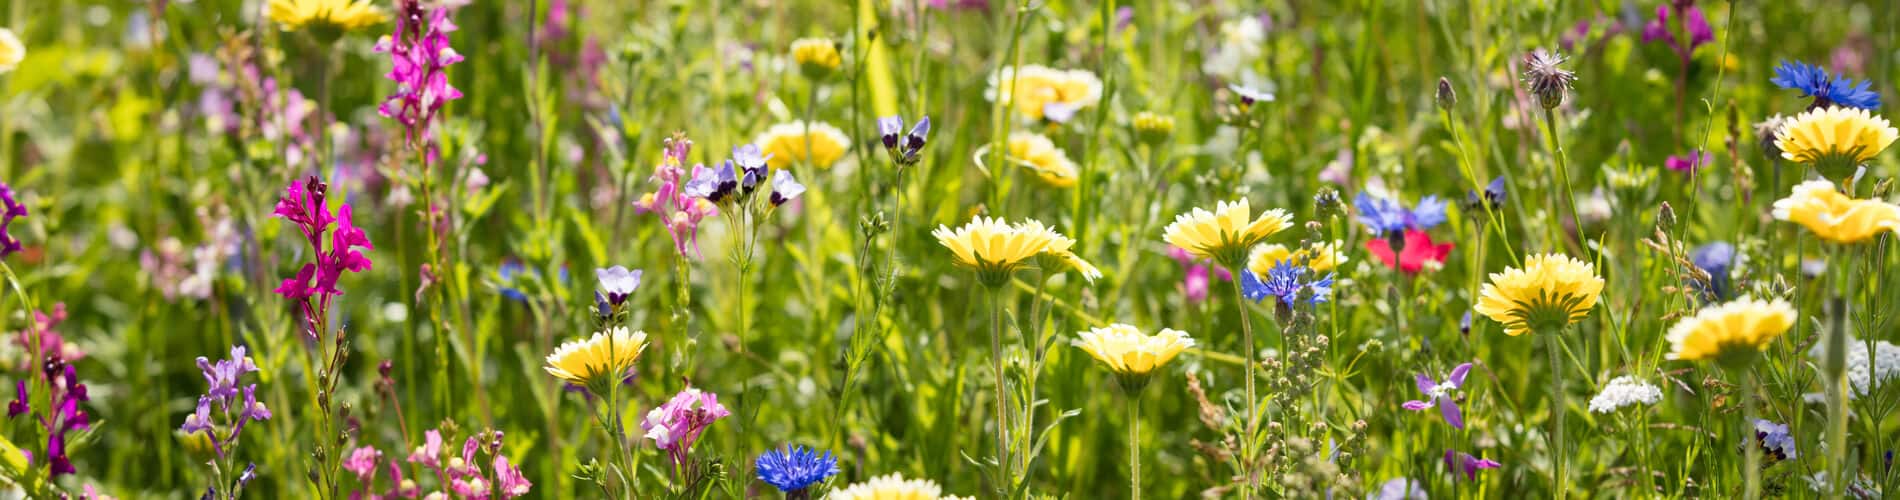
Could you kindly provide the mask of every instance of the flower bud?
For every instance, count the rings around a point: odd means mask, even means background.
[[[1457,96],[1448,79],[1442,76],[1438,81],[1437,88],[1435,95],[1435,104],[1442,110],[1448,110],[1457,104]]]
[[[1166,142],[1173,131],[1175,125],[1174,118],[1146,111],[1142,111],[1133,117],[1132,124],[1137,140],[1150,145],[1158,145]]]

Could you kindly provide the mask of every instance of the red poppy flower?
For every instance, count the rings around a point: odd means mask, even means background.
[[[1440,244],[1433,242],[1426,232],[1418,230],[1407,230],[1404,234],[1404,247],[1396,259],[1388,241],[1382,238],[1368,240],[1365,244],[1366,249],[1388,267],[1398,269],[1408,274],[1420,272],[1427,262],[1442,264],[1453,248],[1453,244],[1448,242]]]

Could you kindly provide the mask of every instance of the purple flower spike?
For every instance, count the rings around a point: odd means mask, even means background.
[[[1449,449],[1445,451],[1444,461],[1447,467],[1456,475],[1460,472],[1469,480],[1475,480],[1479,470],[1500,468],[1501,464],[1497,461],[1475,457],[1469,454]]]
[[[1467,375],[1471,367],[1471,363],[1464,363],[1454,368],[1449,376],[1442,383],[1434,380],[1424,373],[1416,375],[1415,380],[1419,390],[1426,395],[1426,400],[1411,400],[1401,404],[1405,410],[1420,411],[1438,407],[1448,423],[1457,429],[1464,430],[1464,422],[1454,392],[1464,385]]]

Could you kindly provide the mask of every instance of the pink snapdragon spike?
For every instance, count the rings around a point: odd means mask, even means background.
[[[676,251],[680,256],[699,256],[697,241],[697,229],[701,221],[718,213],[716,205],[702,198],[688,194],[686,184],[690,179],[683,165],[693,143],[680,134],[666,139],[662,161],[650,179],[659,184],[655,191],[647,194],[632,203],[639,213],[651,213],[660,217],[675,245]],[[703,177],[712,170],[702,165],[694,165],[692,178]]]
[[[675,466],[684,464],[692,446],[703,431],[716,421],[730,415],[729,411],[717,401],[717,395],[689,387],[677,394],[666,403],[650,411],[641,423],[642,430],[646,432],[645,437],[654,440],[657,447],[668,452]]]
[[[273,215],[294,223],[310,247],[316,261],[305,264],[293,277],[285,279],[274,291],[288,299],[299,302],[305,317],[307,340],[318,340],[320,319],[326,318],[331,299],[343,293],[336,286],[342,273],[368,271],[373,262],[361,251],[374,248],[366,232],[354,225],[351,205],[343,204],[334,216],[327,208],[326,199],[328,186],[312,175],[301,183],[293,183],[276,205]],[[327,249],[324,243],[326,230],[329,236]]]
[[[391,55],[392,67],[386,77],[397,83],[397,88],[378,108],[380,114],[403,124],[407,131],[407,140],[412,144],[429,131],[433,121],[445,103],[462,98],[464,94],[449,83],[446,68],[465,59],[449,45],[448,34],[458,29],[450,18],[450,10],[446,5],[430,9],[417,0],[404,0],[400,3],[395,33],[379,40],[373,50]]]
[[[1441,382],[1435,381],[1426,374],[1419,374],[1415,376],[1417,387],[1428,399],[1407,401],[1401,405],[1405,410],[1422,411],[1436,407],[1440,409],[1446,421],[1458,429],[1464,429],[1464,424],[1461,411],[1457,403],[1455,392],[1463,386],[1472,363],[1463,363],[1454,368],[1446,379]]]

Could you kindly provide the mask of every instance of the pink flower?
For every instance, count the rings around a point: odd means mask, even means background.
[[[1709,159],[1704,155],[1699,152],[1692,152],[1685,155],[1672,155],[1665,160],[1664,166],[1671,171],[1684,172],[1691,172],[1707,163]]]
[[[1388,240],[1381,238],[1377,238],[1366,241],[1365,248],[1388,267],[1398,269],[1407,274],[1415,274],[1424,269],[1427,263],[1442,264],[1453,248],[1453,243],[1434,243],[1426,232],[1418,230],[1405,230],[1404,235],[1403,248],[1396,257]]]
[[[439,467],[439,459],[442,449],[443,441],[439,431],[432,429],[425,432],[425,444],[414,449],[407,459],[410,463],[419,463],[431,467]]]
[[[496,481],[503,497],[508,498],[514,498],[524,495],[530,491],[532,483],[528,481],[518,468],[511,466],[506,456],[497,455],[492,465],[495,471]]]
[[[718,402],[716,394],[705,392],[690,387],[677,394],[666,403],[650,411],[641,423],[641,428],[646,432],[645,437],[654,440],[657,447],[668,452],[676,465],[683,464],[691,447],[704,430],[717,420],[730,415],[729,411]]]
[[[355,449],[345,460],[342,465],[344,469],[354,473],[366,485],[372,482],[377,471],[377,465],[382,457],[382,453],[369,445]]]
[[[413,143],[421,135],[427,133],[440,108],[449,101],[462,98],[463,94],[448,82],[446,68],[463,60],[463,56],[449,46],[448,34],[459,29],[449,18],[450,9],[444,6],[428,12],[419,0],[405,0],[400,5],[395,34],[381,38],[374,47],[375,51],[390,54],[392,67],[386,77],[398,84],[395,92],[387,97],[378,109],[383,116],[396,119],[407,128],[407,139]]]
[[[718,210],[714,204],[702,198],[686,194],[683,183],[687,180],[683,166],[692,144],[681,134],[666,140],[662,162],[650,179],[660,184],[656,191],[645,195],[632,203],[637,212],[652,213],[659,216],[675,244],[676,250],[681,256],[687,256],[689,245],[697,255],[697,227],[703,219],[717,214]],[[707,173],[711,170],[702,165],[694,165],[694,178]]]
[[[371,269],[372,263],[359,249],[374,249],[365,231],[353,225],[352,206],[343,204],[336,215],[332,215],[325,206],[328,186],[312,175],[300,186],[294,183],[286,189],[286,194],[275,206],[274,215],[295,223],[313,250],[316,261],[305,265],[294,277],[285,280],[275,292],[293,300],[300,300],[315,296],[326,297],[343,294],[335,286],[343,271],[360,272]],[[323,246],[323,236],[327,230],[330,236],[328,250]]]

